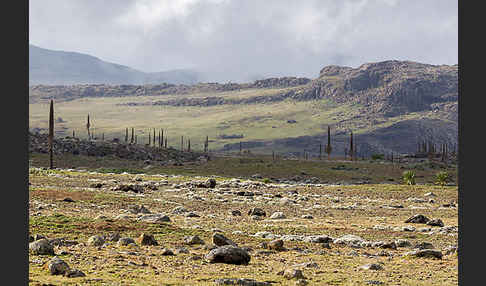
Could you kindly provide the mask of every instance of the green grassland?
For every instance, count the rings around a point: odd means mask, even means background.
[[[191,147],[195,150],[201,150],[206,136],[210,139],[210,150],[221,149],[225,144],[250,141],[271,140],[310,135],[309,136],[326,134],[328,125],[334,126],[332,132],[353,130],[355,134],[365,133],[378,128],[382,128],[403,120],[423,117],[423,113],[414,113],[385,119],[379,118],[374,123],[359,117],[363,112],[363,107],[356,104],[337,104],[327,99],[308,101],[287,100],[278,102],[254,104],[228,104],[205,107],[193,106],[171,106],[149,105],[136,106],[118,105],[131,102],[150,102],[172,98],[218,96],[229,98],[241,98],[276,94],[286,89],[252,89],[218,93],[201,93],[186,95],[84,98],[55,103],[55,118],[61,117],[64,122],[56,122],[55,127],[57,137],[71,136],[73,129],[78,137],[87,138],[86,123],[87,115],[90,115],[91,130],[99,139],[104,132],[105,139],[119,138],[124,139],[125,129],[134,127],[140,143],[147,143],[149,130],[163,128],[168,140],[168,146],[180,147],[181,136],[191,140]],[[29,103],[29,128],[47,128],[49,107],[48,102]],[[217,136],[221,135],[244,134],[244,139],[221,139]],[[270,149],[263,147],[262,152],[271,153]],[[286,121],[292,119],[298,122],[291,124]],[[302,151],[289,149],[275,151]]]

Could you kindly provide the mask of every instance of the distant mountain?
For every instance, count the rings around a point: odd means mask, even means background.
[[[74,52],[58,51],[41,48],[33,45],[29,45],[29,85],[43,84],[48,85],[98,84],[159,84],[163,83],[180,84],[192,84],[197,83],[200,77],[199,73],[194,71],[182,69],[151,73],[144,72],[122,65],[107,62],[95,57],[85,54]]]

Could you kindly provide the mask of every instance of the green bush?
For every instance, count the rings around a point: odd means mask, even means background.
[[[408,185],[414,185],[416,184],[415,179],[415,172],[410,170],[403,172],[402,177],[404,183]]]
[[[451,178],[449,174],[450,173],[444,172],[446,171],[442,171],[437,173],[436,172],[435,180],[435,184],[442,186],[446,185],[449,181],[450,183]]]
[[[264,178],[263,181],[265,183],[271,183],[271,180],[268,178]]]
[[[372,154],[371,157],[372,160],[383,160],[384,158],[384,154]]]

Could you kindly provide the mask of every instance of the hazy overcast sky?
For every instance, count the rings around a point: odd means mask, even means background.
[[[393,59],[400,60],[409,60],[433,64],[458,64],[458,1],[440,0],[225,0],[109,0],[105,1],[69,0],[29,0],[29,43],[48,49],[72,51],[90,54],[103,60],[129,66],[147,72],[186,68],[212,72],[220,80],[239,80],[254,76],[302,76],[315,78],[323,66],[334,64],[356,67],[364,63]]]

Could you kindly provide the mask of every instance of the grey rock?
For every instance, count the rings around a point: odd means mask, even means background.
[[[184,239],[185,243],[190,245],[201,244],[205,244],[205,243],[199,236],[195,235],[193,236],[188,236],[184,237]]]
[[[241,265],[245,265],[249,263],[251,259],[251,257],[248,252],[241,248],[230,245],[225,245],[212,250],[204,257],[211,263],[221,263]]]
[[[54,255],[54,249],[47,239],[43,238],[44,239],[37,240],[33,242],[29,243],[29,249],[33,254],[40,255]]]
[[[412,256],[416,257],[433,258],[442,259],[443,254],[442,253],[440,250],[432,249],[419,249],[415,250],[405,253],[404,256]]]
[[[172,250],[167,248],[163,248],[161,254],[161,255],[166,256],[171,256],[175,255],[173,251]]]
[[[267,247],[272,250],[281,251],[285,249],[283,246],[284,246],[284,241],[280,239],[275,239],[277,240],[273,240],[268,243]]]
[[[441,219],[433,219],[429,221],[425,224],[432,226],[436,226],[443,227],[444,225],[444,224]]]
[[[408,240],[404,239],[397,239],[395,242],[396,246],[399,247],[410,247],[411,245],[411,244]]]
[[[118,246],[125,246],[132,243],[136,243],[135,242],[132,238],[126,237],[122,237],[124,238],[120,238],[117,243]]]
[[[415,215],[406,220],[405,223],[423,223],[423,224],[427,223],[430,219],[425,216],[421,214],[416,214],[418,215]]]
[[[305,279],[304,275],[303,274],[302,270],[298,269],[291,268],[287,269],[286,269],[283,274],[284,278],[289,279]]]
[[[155,223],[168,222],[170,222],[171,221],[169,217],[167,215],[163,214],[146,214],[148,215],[144,215],[138,218],[139,221],[143,221]]]
[[[265,282],[260,282],[252,279],[240,278],[220,278],[213,281],[218,285],[232,285],[251,286],[271,286],[271,283]]]
[[[235,246],[237,247],[238,245],[228,238],[223,235],[219,233],[214,233],[212,237],[212,240],[215,245],[218,246],[230,245]]]
[[[365,242],[364,241],[364,239],[358,236],[354,235],[348,234],[333,240],[333,243],[338,244],[344,244],[349,246],[360,247],[361,247],[361,243]]]
[[[359,269],[368,270],[382,270],[383,268],[384,267],[380,264],[374,263],[369,263],[371,264],[366,264],[359,267]]]
[[[417,243],[414,247],[416,249],[434,249],[434,247],[432,243],[426,242],[419,242],[421,243]]]
[[[274,212],[270,217],[270,219],[285,219],[286,217],[283,212]]]
[[[158,243],[153,236],[154,235],[143,233],[136,239],[136,243],[140,244],[141,245],[150,245],[154,246],[158,245]]]
[[[230,215],[235,216],[240,216],[242,215],[240,211],[238,210],[230,210],[229,213]]]
[[[104,237],[99,235],[93,235],[88,239],[87,244],[90,246],[102,246],[105,242]]]
[[[266,213],[263,209],[259,208],[252,208],[248,213],[248,215],[253,216],[253,215],[258,216],[266,216]]]
[[[66,273],[70,268],[68,264],[64,261],[56,256],[52,258],[52,260],[48,263],[47,267],[51,275],[61,275]]]
[[[70,278],[84,277],[87,275],[81,271],[77,269],[70,269],[64,273],[64,276]]]

